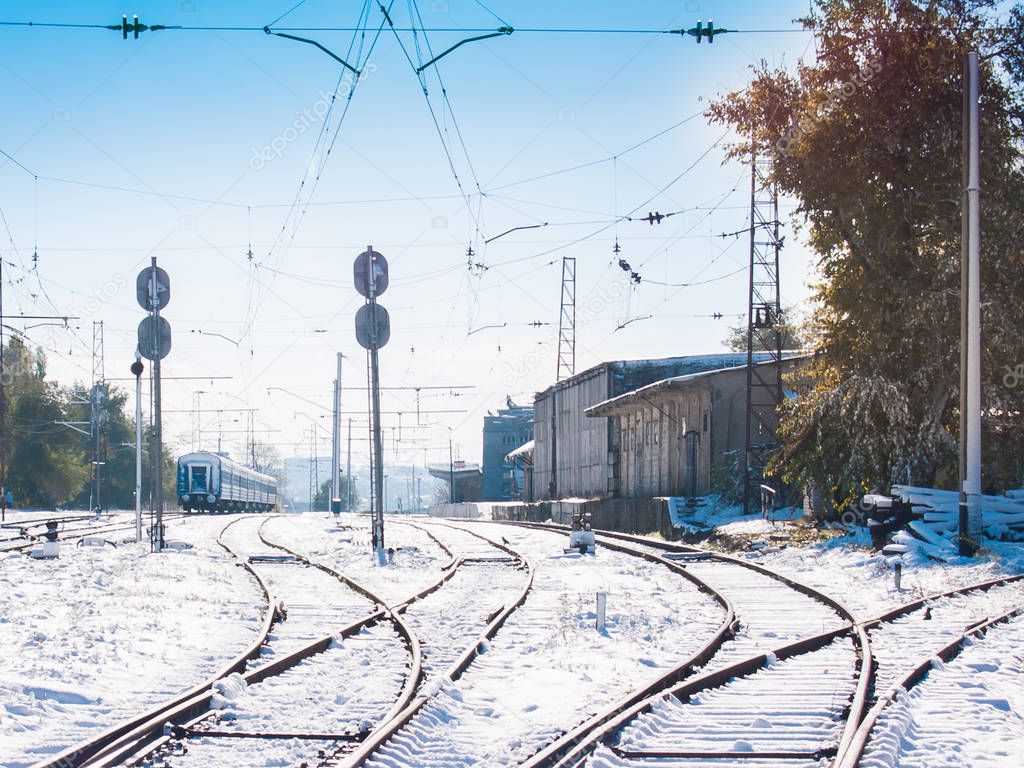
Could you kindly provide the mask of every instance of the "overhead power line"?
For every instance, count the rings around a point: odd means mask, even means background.
[[[710,20],[706,28],[701,21],[694,27],[686,29],[627,28],[621,27],[513,27],[504,24],[499,27],[437,27],[393,26],[395,32],[490,34],[494,36],[515,33],[550,34],[632,34],[655,35],[662,34],[694,37],[698,43],[705,38],[712,43],[715,36],[728,33],[735,34],[813,33],[813,30],[801,28],[775,28],[735,29],[715,28]],[[119,24],[95,24],[23,21],[16,20],[0,21],[0,26],[120,31],[125,40],[130,32],[135,40],[141,32],[173,31],[252,32],[263,32],[272,25],[168,25],[158,24],[148,25],[141,22],[136,14],[130,22],[125,15]],[[295,26],[275,28],[275,32],[353,32],[361,30],[355,26]]]

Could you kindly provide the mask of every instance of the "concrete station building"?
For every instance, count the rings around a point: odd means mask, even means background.
[[[745,352],[605,362],[555,384],[535,396],[533,442],[510,452],[508,459],[524,467],[527,501],[591,500],[596,519],[602,513],[643,518],[652,508],[652,500],[668,497],[702,496],[714,491],[712,479],[719,470],[734,468],[745,447],[747,357]],[[783,374],[792,370],[807,358],[796,353],[786,353],[782,362]],[[754,365],[775,367],[768,352],[754,355]],[[638,520],[637,527],[652,531],[651,521],[664,516],[657,513],[646,523]]]

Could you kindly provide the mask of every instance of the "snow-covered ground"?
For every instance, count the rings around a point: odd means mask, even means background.
[[[795,545],[787,543],[788,538],[799,540],[801,523],[796,514],[786,514],[774,523],[764,520],[759,516],[739,516],[725,512],[717,520],[716,532],[721,535],[760,540],[763,546],[737,555],[820,590],[843,603],[860,619],[873,617],[889,609],[929,594],[951,590],[992,579],[1024,572],[1024,544],[986,540],[978,557],[955,557],[943,561],[932,559],[917,550],[898,556],[873,550],[865,527],[853,527],[834,536]],[[900,590],[895,588],[894,569],[897,562],[902,569]]]
[[[590,715],[657,677],[702,646],[722,621],[722,608],[668,568],[599,547],[596,557],[564,553],[567,535],[483,522],[467,523],[420,518],[388,519],[385,540],[394,550],[392,562],[381,568],[371,556],[366,516],[289,515],[272,518],[244,514],[224,539],[241,554],[282,553],[259,542],[255,532],[337,569],[395,605],[435,582],[452,559],[434,537],[460,557],[505,557],[470,531],[498,541],[503,538],[535,568],[534,590],[462,676],[453,683],[434,676],[425,689],[434,694],[412,724],[373,755],[374,766],[501,766],[514,764]],[[0,765],[22,768],[212,677],[252,642],[267,608],[258,584],[216,540],[232,516],[196,517],[171,521],[167,538],[191,543],[194,549],[151,556],[144,545],[92,548],[65,547],[60,560],[38,561],[19,554],[0,556],[0,738]],[[894,556],[873,552],[863,530],[826,539],[802,535],[799,522],[721,515],[712,520],[722,533],[764,542],[742,556],[832,595],[865,619],[921,596],[1024,570],[1024,544],[988,542],[979,557],[934,561],[917,552],[902,555],[902,589],[893,587]],[[360,708],[368,684],[388,693],[374,704],[376,714],[395,695],[407,653],[384,625],[335,645],[283,675],[247,689],[221,683],[219,730],[338,733],[374,716]],[[469,563],[432,595],[408,607],[407,620],[422,641],[430,671],[436,674],[475,641],[489,617],[517,596],[527,574],[510,563]],[[255,565],[285,600],[297,641],[325,635],[372,610],[372,604],[321,571],[292,563]],[[331,742],[207,737],[189,740],[188,764],[297,765],[335,747]],[[986,686],[975,698],[1009,703],[988,708],[1020,729],[1020,620],[989,637],[1016,637],[964,670]],[[772,592],[751,585],[750,600],[734,600],[745,624],[751,651],[779,645],[787,639],[771,621]],[[997,590],[971,609],[971,617],[1006,606],[1022,589]],[[903,750],[923,749],[907,729],[926,727],[918,702],[912,715],[901,714]],[[595,629],[595,594],[608,595],[607,629]],[[983,709],[977,726],[1001,737],[1003,725],[991,725]],[[289,630],[287,621],[275,631],[279,642]],[[984,654],[989,638],[968,651]],[[938,724],[942,713],[921,710]],[[823,615],[817,631],[834,620]],[[720,578],[707,566],[708,580]]]
[[[192,686],[215,674],[254,640],[266,605],[256,584],[214,541],[225,520],[204,518],[173,525],[172,537],[193,542],[195,549],[152,556],[145,545],[93,548],[66,546],[58,560],[34,560],[19,554],[8,554],[0,563],[0,714],[0,764],[12,768],[26,766]]]
[[[411,525],[389,519],[385,532],[386,546],[395,550],[391,564],[383,568],[377,565],[371,551],[369,519],[366,515],[341,515],[337,522],[318,515],[304,514],[275,517],[264,526],[264,534],[270,540],[283,545],[343,573],[380,596],[390,605],[403,600],[434,582],[440,575],[440,568],[451,560],[424,532]]]

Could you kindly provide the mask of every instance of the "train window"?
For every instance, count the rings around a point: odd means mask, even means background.
[[[207,468],[204,466],[191,466],[189,469],[191,476],[191,483],[190,488],[191,492],[200,493],[204,493],[208,491],[207,478]]]

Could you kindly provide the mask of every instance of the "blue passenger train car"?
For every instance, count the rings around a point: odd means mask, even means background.
[[[193,511],[235,512],[242,511],[269,511],[277,506],[277,482],[274,477],[257,472],[216,453],[200,451],[183,455],[178,459],[177,480],[177,491],[178,503],[184,510]]]

